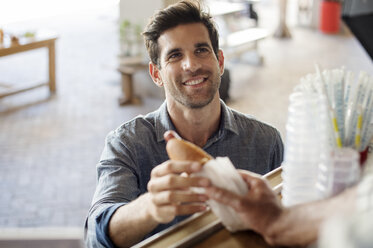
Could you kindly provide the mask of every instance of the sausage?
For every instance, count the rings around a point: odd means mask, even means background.
[[[172,137],[167,143],[166,148],[168,155],[171,160],[182,160],[195,161],[201,163],[202,165],[213,158],[212,156],[207,153],[202,149],[194,144],[188,141],[184,140],[180,138]]]

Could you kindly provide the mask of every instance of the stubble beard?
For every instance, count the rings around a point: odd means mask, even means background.
[[[220,76],[216,76],[210,80],[213,80],[206,93],[204,99],[200,100],[193,99],[193,95],[189,95],[183,90],[183,86],[182,86],[175,88],[170,92],[174,99],[181,104],[186,107],[192,109],[198,109],[202,108],[206,106],[212,102],[220,86],[221,80]]]

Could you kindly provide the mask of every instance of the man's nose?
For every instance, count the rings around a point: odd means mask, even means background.
[[[185,56],[182,64],[183,70],[187,71],[194,72],[201,68],[201,64],[197,58],[194,57],[196,56],[190,55],[186,56]]]

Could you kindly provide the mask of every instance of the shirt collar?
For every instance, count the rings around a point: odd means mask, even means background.
[[[156,112],[155,117],[155,130],[156,134],[157,142],[161,142],[164,141],[164,133],[168,130],[176,130],[171,120],[167,110],[167,105],[165,100],[160,107]],[[218,138],[222,137],[226,129],[238,135],[238,127],[233,114],[232,110],[220,99],[221,107],[221,122],[219,126],[218,134]]]
[[[155,119],[155,130],[156,134],[157,142],[161,142],[164,141],[164,133],[169,130],[175,130],[175,128],[171,120],[167,110],[167,105],[165,100],[162,105],[160,107],[156,112]]]
[[[220,100],[221,104],[221,109],[223,125],[220,125],[219,132],[223,132],[225,129],[228,130],[229,130],[238,135],[239,134],[238,127],[231,108],[230,108],[225,104],[223,100]]]

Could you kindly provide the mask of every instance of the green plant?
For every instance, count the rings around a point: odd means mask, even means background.
[[[133,23],[126,19],[120,23],[119,29],[120,39],[122,54],[125,56],[137,56],[142,53],[141,52],[141,48],[143,45],[142,37],[141,35],[142,29],[142,25],[137,23]]]
[[[120,39],[124,41],[127,39],[128,39],[131,27],[131,22],[128,20],[124,20],[120,25]]]

